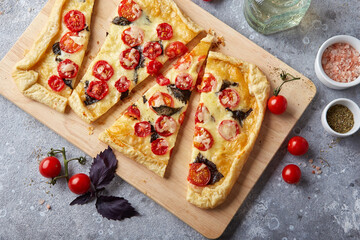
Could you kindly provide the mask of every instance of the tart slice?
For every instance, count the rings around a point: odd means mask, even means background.
[[[176,5],[172,0],[122,0],[118,8],[118,12],[116,16],[113,20],[107,37],[98,54],[90,65],[86,73],[69,99],[70,105],[75,112],[84,120],[89,123],[94,121],[104,114],[119,101],[128,96],[134,87],[150,75],[156,75],[164,63],[170,58],[175,58],[180,56],[187,52],[186,44],[194,38],[202,30],[190,20],[184,16]]]
[[[213,208],[222,203],[226,198],[237,179],[253,147],[263,120],[270,86],[265,75],[254,65],[214,52],[210,52],[208,58],[204,76],[199,87],[201,95],[195,118],[195,128],[191,163],[189,167],[187,201],[201,208]]]
[[[68,102],[67,98],[70,96],[76,81],[79,69],[82,63],[89,39],[91,18],[94,0],[81,1],[77,0],[56,0],[46,26],[40,34],[38,38],[34,43],[31,49],[20,62],[15,65],[15,69],[13,73],[13,78],[19,89],[24,95],[32,99],[47,105],[60,112],[64,112]]]
[[[174,147],[179,129],[184,120],[190,97],[192,91],[195,86],[198,74],[205,60],[212,43],[213,36],[208,35],[189,53],[183,56],[166,74],[157,76],[157,84],[150,88],[143,96],[143,97],[129,107],[125,112],[113,125],[100,135],[99,139],[130,158],[142,164],[146,167],[160,176],[163,177]]]

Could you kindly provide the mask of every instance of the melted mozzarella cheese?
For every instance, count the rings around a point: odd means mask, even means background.
[[[136,50],[132,48],[128,56],[128,58],[123,58],[122,60],[125,65],[129,67],[137,63],[137,58],[136,60],[135,54],[137,50]]]
[[[206,149],[209,149],[210,147],[211,139],[208,137],[206,132],[204,132],[200,135],[196,136],[195,135],[194,142],[196,142],[200,143],[204,145]]]
[[[235,124],[232,123],[234,122],[225,122],[225,123],[220,125],[219,127],[219,131],[220,131],[222,136],[227,140],[229,140],[235,138],[237,134],[237,129]]]
[[[75,67],[74,65],[70,63],[71,64],[65,64],[61,65],[61,72],[63,72],[63,73],[75,71]]]
[[[131,28],[127,30],[126,29],[125,34],[128,34],[131,38],[135,39],[139,42],[141,42],[144,36],[144,31],[140,28],[135,26],[131,26],[133,27],[129,27]]]

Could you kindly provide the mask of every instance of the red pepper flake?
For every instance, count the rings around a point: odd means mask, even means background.
[[[347,43],[335,43],[327,48],[324,52],[322,56],[322,66],[326,74],[333,80],[339,82],[345,83],[352,82],[360,76],[360,54],[357,50]]]

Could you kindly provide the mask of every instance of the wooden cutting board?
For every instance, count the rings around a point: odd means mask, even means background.
[[[119,162],[118,175],[178,217],[183,221],[208,238],[217,238],[222,234],[235,214],[286,137],[315,95],[317,90],[311,81],[222,22],[189,0],[175,0],[181,9],[191,18],[206,30],[211,28],[219,35],[224,37],[226,45],[218,50],[224,53],[257,64],[267,76],[271,83],[273,88],[281,83],[279,76],[280,72],[284,70],[296,76],[301,76],[302,80],[286,85],[281,94],[288,97],[288,109],[286,113],[280,116],[267,113],[257,142],[238,180],[224,204],[213,210],[206,210],[200,209],[186,202],[185,198],[187,183],[186,178],[190,158],[194,124],[194,117],[199,95],[194,93],[183,127],[178,136],[178,141],[164,179],[159,177],[135,162],[116,152]],[[55,0],[50,0],[21,37],[0,63],[0,76],[2,85],[0,93],[12,102],[88,154],[94,156],[107,147],[96,138],[107,127],[111,125],[120,114],[131,102],[140,97],[144,91],[154,84],[154,79],[150,78],[143,84],[137,87],[131,97],[126,100],[125,104],[118,104],[94,124],[90,125],[81,120],[68,108],[65,114],[61,114],[43,105],[24,97],[18,90],[11,77],[11,70],[16,62],[23,58],[24,54],[30,47],[46,21]],[[96,1],[92,25],[92,35],[88,53],[83,64],[87,67],[100,48],[111,21],[115,14],[119,0],[107,0],[105,1]],[[201,35],[191,43],[189,47],[193,46],[201,39]],[[89,135],[89,127],[93,127],[95,132]]]

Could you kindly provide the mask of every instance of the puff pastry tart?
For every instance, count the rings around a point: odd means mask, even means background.
[[[222,203],[226,198],[237,179],[253,147],[263,120],[270,86],[265,75],[254,65],[214,52],[210,52],[202,82],[199,88],[201,95],[195,118],[195,129],[193,142],[192,159],[189,167],[187,201],[201,208],[213,208]]]
[[[47,105],[60,112],[64,112],[68,102],[68,97],[70,96],[76,81],[78,71],[82,63],[89,39],[91,18],[94,0],[55,0],[48,22],[29,52],[25,56],[22,60],[15,65],[15,69],[13,73],[13,78],[21,92],[26,96],[32,99]]]
[[[85,75],[69,99],[70,105],[75,112],[86,122],[92,122],[99,118],[118,102],[129,95],[132,89],[150,75],[156,75],[165,61],[182,55],[187,52],[186,44],[196,36],[201,30],[200,28],[182,14],[176,4],[171,0],[122,0],[118,7],[118,14],[113,20],[107,37],[97,56],[90,65]]]
[[[152,87],[144,94],[142,99],[131,105],[125,112],[113,125],[100,135],[99,139],[129,157],[143,165],[163,178],[173,148],[174,148],[178,132],[184,120],[191,93],[195,86],[199,72],[205,60],[212,43],[213,36],[207,35],[193,50],[182,57],[165,75],[159,75],[156,80],[157,84]]]

